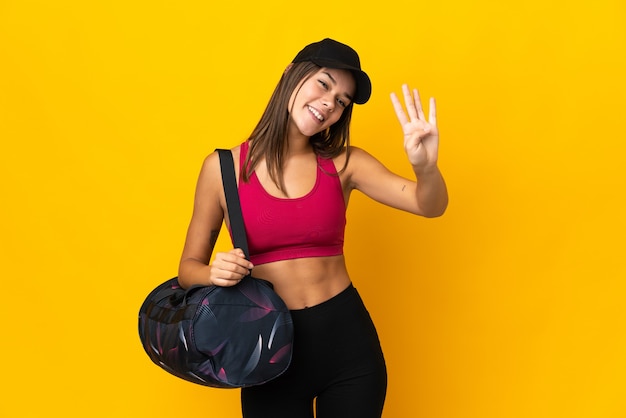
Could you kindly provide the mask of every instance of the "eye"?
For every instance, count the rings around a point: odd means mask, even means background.
[[[340,98],[338,98],[337,101],[341,107],[345,108],[349,105],[345,101]]]
[[[319,83],[323,89],[327,90],[328,88],[328,84],[324,81],[320,79],[321,80],[318,80]]]

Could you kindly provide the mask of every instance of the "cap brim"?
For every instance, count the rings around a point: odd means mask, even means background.
[[[353,74],[356,84],[356,93],[353,102],[357,104],[363,104],[367,102],[371,95],[372,86],[369,76],[363,71],[358,68],[344,64],[344,63],[332,60],[318,59],[312,59],[311,61],[320,66],[329,68],[333,68],[350,70]]]

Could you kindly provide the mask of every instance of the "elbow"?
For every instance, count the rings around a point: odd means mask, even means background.
[[[442,217],[445,212],[445,208],[444,210],[436,212],[428,213],[429,214],[424,214],[423,217],[432,219],[435,218]]]
[[[436,218],[442,216],[447,210],[449,199],[447,189],[443,179],[440,185],[420,189],[418,184],[416,204],[418,209],[418,214],[427,218]]]
[[[423,217],[428,218],[437,218],[443,216],[446,210],[444,209],[437,211],[430,212],[422,214]]]
[[[190,285],[188,282],[186,274],[179,268],[177,279],[179,284],[183,289],[186,289],[191,286]]]
[[[194,285],[193,280],[190,280],[189,276],[183,272],[182,274],[179,270],[177,279],[179,284],[183,289],[187,289],[190,287]]]
[[[446,198],[444,202],[443,202],[439,205],[426,209],[428,210],[424,210],[419,214],[422,216],[426,218],[437,218],[443,216],[443,215],[446,211],[448,206],[448,201]]]

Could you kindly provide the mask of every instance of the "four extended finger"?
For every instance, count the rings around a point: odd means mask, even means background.
[[[402,126],[409,122],[408,121],[408,120],[403,108],[403,107],[399,99],[395,93],[391,93],[390,97],[397,117],[399,121]]]
[[[430,97],[429,108],[429,123],[436,128],[437,127],[436,106],[436,102],[434,97]]]
[[[414,119],[419,119],[418,110],[415,102],[412,96],[408,85],[403,83],[402,88],[404,95],[404,99],[408,114],[411,121],[416,120]]]
[[[425,115],[422,107],[421,100],[418,89],[413,89],[414,102],[417,110],[418,118],[425,121]]]

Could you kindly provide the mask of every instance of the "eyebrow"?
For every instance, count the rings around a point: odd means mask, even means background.
[[[325,71],[323,73],[327,75],[330,79],[335,86],[337,83],[335,79],[333,78],[331,74]],[[350,95],[346,93],[343,94],[351,101],[353,101],[353,97]]]

